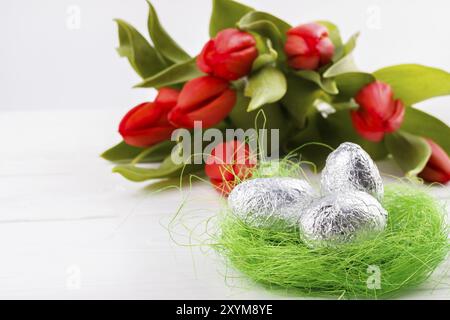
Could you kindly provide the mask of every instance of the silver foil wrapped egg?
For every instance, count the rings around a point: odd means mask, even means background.
[[[331,194],[323,197],[314,202],[301,216],[299,222],[300,233],[303,240],[309,245],[313,247],[332,247],[344,243],[351,242],[359,237],[371,236],[384,230],[387,222],[387,212],[375,198],[364,192],[355,191],[351,192]]]
[[[232,213],[239,218],[245,223],[253,227],[266,227],[276,229],[294,228],[298,227],[298,222],[300,216],[312,202],[316,196],[313,188],[306,181],[294,178],[284,177],[277,177],[275,178],[259,178],[245,181],[234,188],[230,194],[228,200],[228,205]]]
[[[325,167],[322,172],[321,181],[321,189],[323,194],[328,194],[339,193],[345,191],[363,191],[372,195],[380,201],[382,200],[384,193],[383,183],[378,169],[369,155],[359,146],[353,143],[343,143],[333,152],[328,156]]]

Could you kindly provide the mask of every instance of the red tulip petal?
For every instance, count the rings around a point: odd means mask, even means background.
[[[233,168],[231,165],[227,165],[223,164],[222,165],[216,164],[208,164],[206,165],[205,166],[205,172],[208,177],[212,179],[221,180],[227,180],[227,181],[236,179],[235,178],[235,176],[233,172]]]
[[[219,97],[213,101],[208,105],[190,113],[189,116],[194,120],[201,120],[203,123],[203,128],[209,128],[217,124],[226,118],[231,111],[234,107],[237,98],[235,90],[228,89]]]
[[[386,115],[392,115],[393,101],[393,93],[391,87],[387,84],[383,83],[379,81],[375,81],[361,89],[356,96],[355,101],[365,110],[363,111],[367,113],[383,119],[387,119]]]
[[[331,40],[327,37],[321,39],[317,45],[316,47],[320,55],[321,63],[323,65],[330,63],[334,54],[334,46]]]
[[[188,112],[194,110],[199,107],[202,107],[202,104],[206,103],[211,100],[222,94],[229,86],[229,82],[225,80],[214,77],[208,76],[198,78],[194,79],[185,84],[180,94],[177,105],[175,109],[183,110],[184,112]]]
[[[121,122],[119,126],[119,131],[122,135],[131,130],[138,130],[147,128],[151,126],[157,122],[163,114],[163,109],[159,107],[155,104],[150,102],[146,102],[148,103],[143,103],[132,109],[125,115]]]
[[[252,67],[254,60],[258,57],[258,52],[255,47],[251,47],[237,52],[232,53],[219,55],[215,55],[212,59],[212,64],[214,67],[213,75],[220,78],[226,79],[231,81],[236,80],[245,76],[251,72]]]
[[[316,23],[307,23],[309,24],[304,24],[291,29],[288,32],[289,35],[295,35],[303,37],[318,38],[320,38],[328,35],[328,29],[324,26],[320,24]]]
[[[285,50],[286,54],[290,57],[301,55],[306,55],[310,53],[311,51],[306,41],[301,37],[294,35],[289,35],[285,44]]]
[[[363,117],[360,112],[356,111],[352,111],[351,113],[351,117],[355,130],[364,138],[370,141],[377,142],[379,142],[383,139],[384,135],[384,131],[373,127],[369,125],[368,124]]]
[[[443,150],[440,146],[430,139],[426,139],[431,148],[431,156],[428,162],[427,166],[431,167],[439,171],[448,176],[450,176],[450,159],[448,155],[445,150]]]
[[[164,141],[170,139],[172,133],[175,128],[171,126],[165,127],[156,127],[137,131],[127,132],[126,134],[122,135],[125,142],[131,146],[142,147],[148,147]]]
[[[214,148],[207,160],[205,168],[206,173],[218,190],[225,194],[229,193],[239,181],[249,178],[252,174],[252,169],[256,166],[251,161],[252,154],[248,144],[236,140],[223,143]]]
[[[450,181],[450,175],[432,168],[430,167],[426,167],[419,175],[421,178],[429,182],[435,182],[439,183],[446,184]]]
[[[177,128],[190,128],[188,129],[194,128],[194,124],[191,119],[187,117],[186,113],[182,110],[178,109],[173,109],[168,115],[168,119],[169,123],[170,123]]]
[[[211,178],[216,179],[233,180],[237,177],[240,179],[245,179],[251,175],[251,169],[255,167],[256,163],[256,158],[249,148],[248,144],[236,140],[225,143],[223,143],[214,148],[207,160],[205,170],[207,175]]]
[[[318,68],[320,63],[320,57],[317,55],[313,56],[296,56],[292,58],[289,59],[288,63],[292,68],[302,70],[314,70]]]
[[[403,122],[405,113],[405,108],[401,100],[396,100],[394,104],[394,109],[393,113],[389,119],[385,122],[385,132],[393,132],[398,130],[401,126]]]
[[[288,37],[285,46],[285,51],[288,57],[288,61],[290,66],[295,69],[312,70],[318,69],[322,65],[329,63],[334,53],[334,45],[328,37],[328,31],[326,27],[322,25],[314,23],[310,23],[293,28],[288,31]]]
[[[233,108],[236,102],[236,91],[229,89],[224,92],[224,93],[214,100],[209,103],[209,104],[191,112],[186,112],[180,108],[175,108],[169,115],[169,121],[177,127],[190,128],[194,128],[194,121],[201,121],[203,128],[209,128],[217,124],[227,117]]]
[[[256,41],[252,35],[246,32],[241,31],[237,29],[225,29],[218,33],[214,41],[215,45],[215,48],[219,54],[230,53],[243,50],[256,45]]]
[[[235,29],[226,29],[218,33],[215,39],[209,41],[204,47],[201,53],[197,59],[197,66],[204,72],[217,77],[232,81],[247,75],[251,71],[252,65],[258,54],[255,38],[251,34]]]
[[[170,88],[163,88],[159,89],[158,94],[155,100],[155,104],[162,107],[167,113],[171,109],[176,106],[177,102],[180,92],[177,90]]]
[[[233,165],[235,162],[235,157],[236,149],[234,144],[231,142],[229,143],[222,143],[215,147],[212,151],[206,162],[205,171],[207,176],[213,179],[230,180],[234,180],[235,176],[233,170]]]
[[[200,70],[208,74],[212,72],[212,69],[209,64],[210,56],[213,49],[214,51],[214,42],[215,41],[211,40],[207,42],[199,56],[197,58],[197,65]]]

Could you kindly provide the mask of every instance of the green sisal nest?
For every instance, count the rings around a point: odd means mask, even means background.
[[[301,295],[349,298],[385,298],[397,295],[406,289],[418,286],[426,280],[441,262],[446,259],[450,246],[448,238],[448,230],[445,220],[445,211],[442,206],[425,192],[411,186],[402,184],[394,184],[386,187],[383,205],[389,214],[386,230],[372,239],[344,245],[334,249],[326,248],[311,249],[300,240],[299,231],[283,232],[249,227],[230,214],[221,216],[217,247],[220,253],[229,260],[232,266],[256,282],[275,288],[292,290]],[[376,272],[380,271],[379,276],[370,272]]]

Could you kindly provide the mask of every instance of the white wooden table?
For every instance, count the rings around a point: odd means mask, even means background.
[[[106,110],[80,111],[0,112],[0,298],[27,298],[98,299],[102,298],[149,299],[235,299],[286,298],[243,280],[231,283],[224,280],[224,265],[212,251],[201,247],[180,246],[176,241],[188,244],[189,238],[174,234],[175,242],[166,228],[186,194],[175,190],[157,193],[147,184],[134,184],[110,172],[112,166],[98,156],[102,151],[119,140],[116,130],[116,126],[123,112]],[[194,185],[184,212],[186,219],[202,220],[214,214],[220,206],[219,198],[209,186],[200,183]],[[404,296],[405,298],[450,299],[450,276],[446,276],[437,287],[434,277],[422,287]],[[450,187],[433,190],[440,199],[450,199]],[[382,171],[397,172],[392,165],[382,165]],[[441,269],[450,267],[450,260]]]

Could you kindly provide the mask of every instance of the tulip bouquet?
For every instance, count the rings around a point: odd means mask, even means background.
[[[196,122],[200,122],[203,128],[230,129],[249,129],[258,126],[263,112],[265,129],[279,129],[279,151],[281,156],[298,151],[300,158],[321,167],[329,151],[318,144],[334,147],[347,141],[359,144],[376,160],[392,157],[408,176],[419,176],[428,181],[444,183],[450,181],[450,129],[446,124],[432,116],[413,107],[417,103],[433,97],[450,94],[450,74],[445,71],[420,65],[408,64],[393,66],[372,72],[360,71],[353,62],[352,53],[356,46],[358,33],[344,43],[337,26],[328,21],[302,22],[294,27],[281,19],[231,0],[213,0],[213,9],[209,29],[211,37],[196,57],[192,57],[179,46],[163,28],[153,6],[149,3],[148,30],[152,45],[131,25],[117,18],[120,45],[117,52],[126,59],[142,79],[136,88],[157,88],[158,94],[154,102],[145,102],[134,108],[124,117],[118,129],[124,141],[105,152],[102,157],[118,164],[113,170],[131,181],[174,178],[204,170],[205,165],[173,162],[173,149],[177,142],[170,138],[177,129],[193,130]],[[235,184],[237,179],[246,179],[255,165],[247,159],[252,151],[242,142],[231,140],[218,145],[208,153],[218,161],[207,162],[206,173],[213,184],[226,194]],[[238,148],[244,148],[244,159],[237,159],[234,151]],[[142,167],[140,163],[162,163],[156,167]]]

